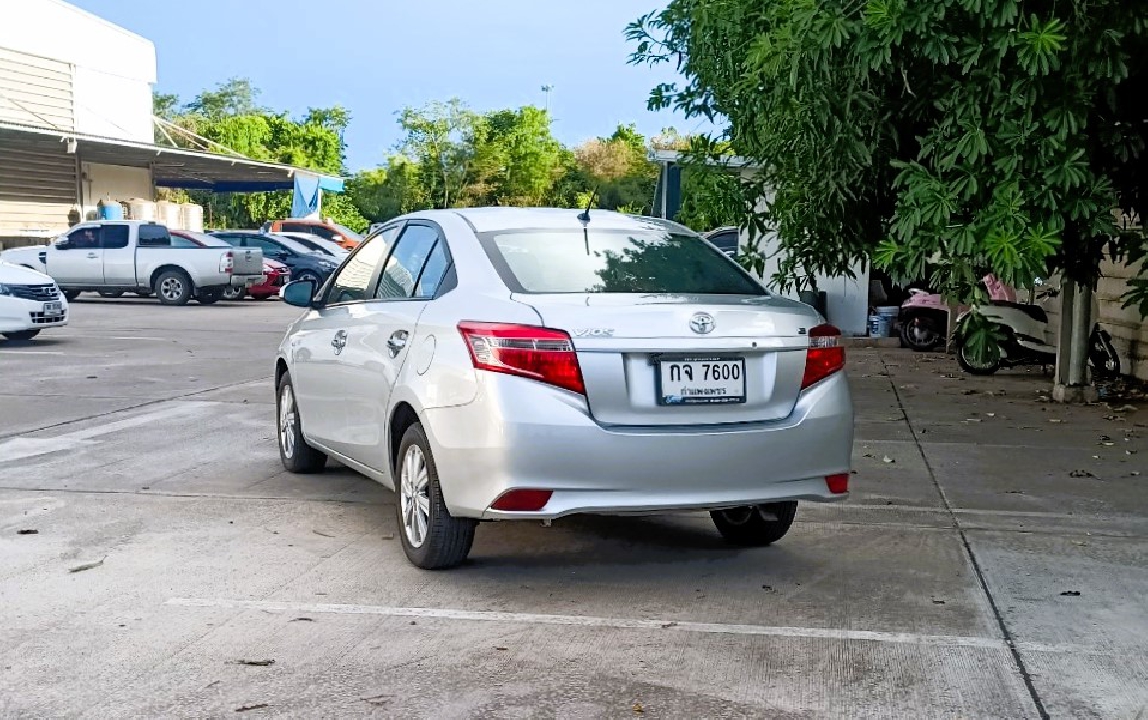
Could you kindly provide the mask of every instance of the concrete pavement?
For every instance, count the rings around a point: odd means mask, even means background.
[[[28,345],[0,346],[0,716],[173,716],[584,717],[1137,717],[1148,713],[1148,440],[1148,407],[1126,412],[1039,402],[1048,380],[1022,370],[983,380],[962,375],[949,357],[883,349],[850,351],[849,366],[858,412],[853,495],[838,506],[803,505],[791,535],[770,549],[741,550],[723,546],[706,516],[631,519],[575,518],[543,526],[505,523],[480,526],[470,564],[451,572],[424,573],[408,565],[398,544],[392,493],[342,468],[306,478],[282,472],[274,445],[270,357],[294,311],[273,301],[167,308],[145,301],[79,301],[70,327]]]

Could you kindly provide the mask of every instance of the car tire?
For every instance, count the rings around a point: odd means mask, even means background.
[[[316,291],[322,286],[322,281],[319,275],[311,271],[304,271],[298,274],[298,281],[308,280],[312,281],[315,287]]]
[[[30,341],[40,333],[40,329],[32,329],[26,330],[3,333],[8,340],[15,341]]]
[[[183,270],[167,270],[160,274],[156,279],[153,290],[162,305],[186,305],[192,298],[194,294],[194,288],[190,278]]]
[[[408,560],[417,567],[430,570],[451,568],[465,562],[473,544],[477,520],[453,517],[445,504],[437,475],[437,471],[424,429],[416,422],[407,429],[400,443],[395,465],[396,509],[401,543]]]
[[[279,382],[276,397],[277,437],[281,462],[288,471],[298,474],[310,474],[322,471],[327,461],[326,455],[310,446],[306,441],[301,431],[301,420],[294,392],[292,380],[289,373],[284,373]]]
[[[255,300],[262,301],[270,299],[273,296],[270,294],[252,294],[251,297]]]
[[[767,546],[779,540],[787,534],[795,518],[798,503],[794,501],[782,502],[740,507],[727,510],[712,511],[710,515],[718,531],[727,543],[743,547],[756,547]]]
[[[63,294],[66,300],[70,302],[75,300],[80,294],[80,291],[74,290],[64,290]]]
[[[197,301],[202,305],[212,305],[224,298],[224,290],[217,288],[212,288],[199,291],[197,295]]]
[[[242,287],[228,286],[222,290],[222,299],[228,301],[240,301],[246,296],[246,289]]]
[[[116,299],[120,298],[124,295],[124,291],[111,291],[104,290],[100,291],[97,291],[97,293],[101,298],[110,299]]]

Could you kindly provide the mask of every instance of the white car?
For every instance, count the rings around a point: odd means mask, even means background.
[[[11,340],[30,340],[42,330],[67,325],[69,304],[52,278],[40,272],[0,260],[0,334]]]
[[[829,501],[848,493],[854,416],[839,335],[812,307],[773,295],[722,252],[680,224],[601,211],[491,208],[427,211],[398,218],[367,238],[320,290],[309,279],[287,284],[283,298],[308,311],[287,330],[275,367],[280,459],[293,472],[318,472],[329,456],[397,490],[401,543],[411,563],[424,568],[452,567],[467,558],[477,522],[484,520],[550,520],[574,514],[634,514],[706,510],[728,543],[766,546],[787,534],[800,500]]]

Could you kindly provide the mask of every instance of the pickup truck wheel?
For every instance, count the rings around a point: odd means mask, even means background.
[[[456,566],[465,561],[472,547],[477,520],[453,517],[446,506],[428,440],[422,426],[416,422],[407,429],[400,444],[396,462],[396,488],[398,499],[396,505],[402,546],[410,562],[421,569],[444,569]]]
[[[4,333],[4,336],[8,339],[14,341],[27,341],[32,339],[39,334],[40,330],[36,329],[30,329],[32,330],[27,330]]]
[[[109,299],[116,299],[121,297],[124,295],[124,291],[113,291],[101,290],[103,291],[98,291],[98,295],[102,298]]]
[[[161,304],[168,305],[185,305],[191,300],[194,291],[192,283],[187,274],[181,270],[169,270],[160,274],[154,285],[154,291]]]
[[[66,300],[70,302],[75,300],[79,295],[81,291],[71,290],[64,290],[63,294]]]
[[[767,546],[781,539],[789,530],[794,520],[798,502],[790,501],[742,507],[711,512],[711,517],[717,529],[727,543],[744,547]]]
[[[198,303],[202,305],[210,305],[215,303],[224,297],[224,292],[222,289],[214,288],[201,290],[197,294]]]
[[[277,394],[278,442],[281,462],[288,471],[300,474],[308,474],[323,471],[327,458],[325,454],[311,447],[306,441],[301,431],[301,423],[290,373],[284,373],[279,383]]]
[[[243,299],[246,294],[245,288],[233,286],[227,286],[222,292],[222,299],[229,301],[238,301]]]

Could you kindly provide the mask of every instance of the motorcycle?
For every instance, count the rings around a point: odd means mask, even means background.
[[[1055,328],[1049,321],[1047,313],[1041,305],[994,299],[989,304],[974,308],[985,318],[996,325],[1003,335],[1003,342],[988,346],[985,358],[974,358],[966,341],[958,332],[956,340],[957,360],[963,371],[976,375],[991,375],[1003,367],[1026,365],[1054,365],[1056,361]],[[1093,370],[1099,376],[1108,377],[1120,375],[1120,360],[1107,331],[1095,324],[1090,334],[1088,357]],[[1054,298],[1060,293],[1056,289],[1051,289],[1036,296],[1040,299]],[[958,317],[958,325],[971,310],[967,310]]]

